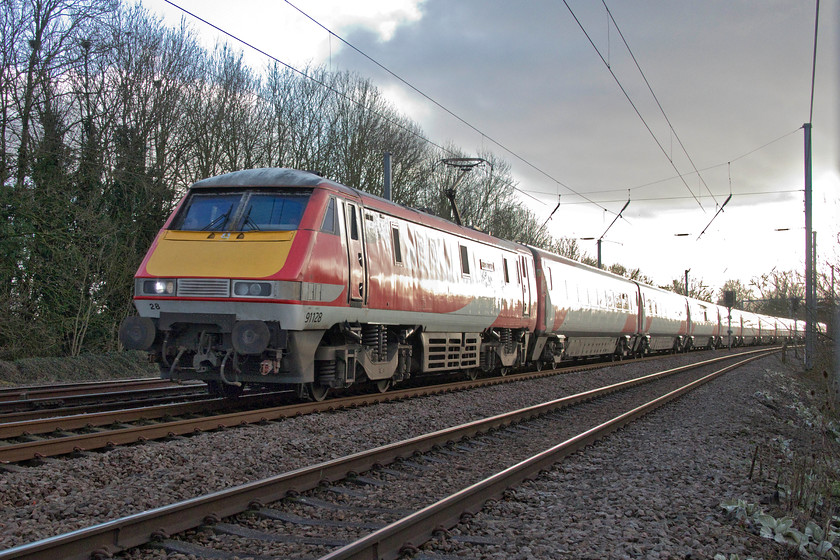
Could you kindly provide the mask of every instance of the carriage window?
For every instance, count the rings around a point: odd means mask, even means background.
[[[327,206],[321,228],[321,232],[336,233],[337,231],[336,224],[335,199],[331,197]]]
[[[470,274],[470,270],[468,256],[468,250],[466,246],[460,245],[460,253],[461,267],[462,273],[466,275]]]
[[[402,258],[399,231],[398,227],[392,226],[392,238],[394,259],[396,264],[402,264]]]
[[[503,258],[503,267],[504,279],[505,283],[509,283],[510,281],[509,277],[508,262],[506,258]]]
[[[549,289],[552,290],[553,290],[553,280],[552,273],[551,269],[547,267],[549,279]]]

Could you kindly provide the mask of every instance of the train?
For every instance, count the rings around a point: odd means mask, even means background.
[[[119,328],[119,340],[126,349],[147,351],[165,379],[205,381],[212,395],[237,396],[246,385],[293,387],[303,399],[322,400],[331,392],[366,383],[382,391],[416,376],[455,372],[473,379],[480,375],[504,375],[513,370],[551,368],[567,361],[598,357],[621,359],[661,352],[771,343],[802,338],[804,323],[727,308],[650,286],[523,244],[512,242],[323,178],[316,173],[283,168],[241,170],[194,182],[158,233],[135,274],[133,300],[138,314],[127,317]]]

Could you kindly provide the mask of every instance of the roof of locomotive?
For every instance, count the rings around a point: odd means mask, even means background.
[[[259,168],[232,172],[200,180],[193,184],[191,188],[220,187],[313,187],[324,183],[337,184],[311,172],[282,168]]]

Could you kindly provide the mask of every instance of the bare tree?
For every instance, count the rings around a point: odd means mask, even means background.
[[[790,314],[796,305],[794,302],[800,300],[804,301],[805,287],[803,275],[795,271],[779,271],[775,269],[752,279],[750,284],[758,293],[758,297],[753,306],[753,310],[770,315],[783,316]]]
[[[727,291],[731,291],[735,292],[735,301],[738,302],[738,307],[741,309],[748,309],[745,303],[751,301],[755,297],[752,289],[741,281],[736,279],[732,279],[725,282],[723,286],[719,291],[717,296],[716,303],[720,305],[724,305],[724,293]]]

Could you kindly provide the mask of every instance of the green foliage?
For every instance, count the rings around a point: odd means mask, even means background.
[[[794,520],[788,516],[776,518],[766,513],[754,504],[748,503],[741,499],[728,499],[720,503],[720,507],[726,511],[727,515],[740,522],[757,526],[760,536],[773,540],[777,543],[795,548],[803,557],[836,560],[840,560],[840,552],[837,547],[840,542],[840,518],[834,516],[827,531],[822,529],[819,525],[812,521],[808,522],[803,532],[794,528]],[[726,560],[725,555],[717,554],[714,559],[720,558]]]

